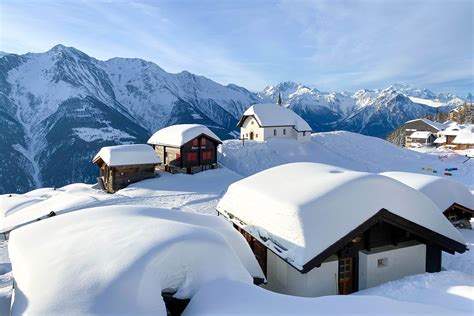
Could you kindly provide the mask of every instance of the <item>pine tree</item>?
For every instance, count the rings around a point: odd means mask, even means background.
[[[281,94],[279,91],[277,102],[277,103],[280,107],[282,104]]]

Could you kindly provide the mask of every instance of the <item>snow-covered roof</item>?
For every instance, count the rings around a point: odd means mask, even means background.
[[[444,211],[454,203],[462,205],[471,209],[474,209],[474,197],[466,186],[460,182],[454,180],[431,175],[427,175],[405,172],[386,172],[380,174],[392,178],[405,184],[421,192],[427,196],[438,206],[441,211]]]
[[[229,186],[228,190],[217,206],[218,211],[242,222],[242,226],[254,236],[261,239],[265,244],[298,269],[376,214],[383,209],[462,244],[466,244],[459,232],[449,223],[435,204],[423,194],[393,179],[376,174],[352,171],[328,165],[302,162],[283,165],[268,169],[236,182]]]
[[[203,125],[199,124],[179,124],[177,125],[173,125],[162,129],[153,134],[148,141],[149,144],[160,145],[164,145],[176,147],[179,147],[183,145],[198,136],[204,134],[211,138],[217,140],[215,141],[221,142],[220,138],[207,127]]]
[[[438,144],[442,144],[446,143],[447,139],[446,141],[446,136],[443,136],[436,138],[434,142],[434,143]]]
[[[443,131],[440,132],[441,135],[445,135],[454,136],[458,135],[463,128],[463,126],[456,124],[458,123],[453,123]]]
[[[17,288],[21,288],[21,292],[16,292],[12,314],[53,315],[166,315],[160,292],[174,293],[175,298],[190,298],[205,284],[216,279],[226,279],[248,283],[253,283],[252,275],[264,277],[257,262],[244,238],[225,220],[216,216],[196,214],[175,210],[136,206],[115,206],[85,209],[57,216],[14,230],[10,235],[9,254]]]
[[[453,141],[454,144],[474,144],[474,126],[470,126],[461,130],[457,135]]]
[[[99,159],[101,159],[109,166],[122,166],[129,165],[152,164],[157,164],[162,163],[151,146],[144,144],[133,144],[131,145],[122,145],[102,147],[95,157],[93,158],[93,162],[95,162]]]
[[[430,120],[425,118],[420,118],[422,119],[416,119],[408,121],[404,124],[416,121],[422,121],[427,124],[431,126],[439,131],[441,131],[447,128],[447,124],[446,126],[445,124],[433,121]]]
[[[432,136],[432,132],[426,131],[415,131],[417,132],[413,132],[409,137],[411,138],[420,139],[426,139],[430,137],[431,134]]]
[[[293,111],[287,107],[281,106],[274,104],[254,104],[244,112],[242,117],[239,122],[238,127],[242,126],[245,117],[250,116],[254,116],[257,121],[261,127],[286,126],[290,126],[294,127],[298,131],[310,131],[312,130],[308,123]]]

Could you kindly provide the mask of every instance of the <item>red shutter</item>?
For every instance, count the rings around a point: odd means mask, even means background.
[[[198,140],[196,137],[193,141],[192,145],[194,146],[198,146]]]
[[[176,160],[180,160],[180,154],[176,154]]]
[[[190,161],[195,161],[197,158],[197,154],[194,152],[188,152],[187,155],[187,160]]]
[[[206,138],[203,137],[201,140],[201,145],[206,145]]]

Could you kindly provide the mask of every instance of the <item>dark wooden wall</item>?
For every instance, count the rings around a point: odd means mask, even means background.
[[[104,182],[104,186],[107,192],[112,193],[116,192],[116,191],[126,187],[130,184],[147,179],[155,177],[155,164],[123,166],[111,167],[104,164],[101,168],[100,174],[103,178]]]

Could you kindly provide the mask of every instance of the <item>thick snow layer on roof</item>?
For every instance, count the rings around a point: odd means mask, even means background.
[[[417,131],[413,133],[408,137],[412,138],[421,139],[427,139],[433,133],[426,131]]]
[[[457,181],[437,176],[417,174],[416,173],[400,172],[386,172],[380,174],[392,178],[405,184],[421,192],[427,196],[438,206],[441,211],[444,211],[454,203],[457,203],[469,208],[474,209],[474,197],[465,185]]]
[[[441,131],[447,128],[448,126],[442,123],[437,122],[429,120],[430,119],[423,118],[421,119],[416,119],[405,122],[408,123],[420,120],[429,125],[435,128],[440,131]]]
[[[472,125],[461,130],[457,135],[453,141],[454,144],[474,144],[474,125]]]
[[[403,302],[380,296],[362,296],[346,295],[311,298],[300,297],[278,294],[250,284],[225,280],[217,280],[206,285],[194,296],[182,316],[208,315],[329,315],[457,315],[452,309],[409,302]]]
[[[442,144],[446,143],[447,139],[446,141],[446,136],[443,136],[436,138],[434,142],[434,143],[438,144]]]
[[[199,135],[204,134],[220,142],[220,138],[207,127],[203,125],[197,124],[180,124],[178,125],[173,125],[162,129],[153,134],[148,141],[149,144],[162,145],[166,145],[170,146],[179,147],[193,139]]]
[[[311,163],[293,163],[268,169],[254,175],[233,183],[219,203],[217,209],[223,213],[231,214],[244,222],[244,227],[256,237],[265,237],[267,246],[279,248],[281,257],[291,262],[296,267],[301,269],[302,266],[384,208],[393,213],[458,242],[465,243],[459,232],[449,223],[435,204],[423,194],[393,179],[379,175],[352,171],[327,165]]]
[[[254,104],[244,112],[243,116],[254,116],[258,122],[262,127],[271,126],[293,126],[298,131],[310,131],[312,130],[308,123],[298,115],[290,109],[283,106],[272,104]]]
[[[109,166],[139,165],[142,164],[157,164],[161,163],[157,155],[154,151],[153,148],[148,145],[142,144],[134,144],[130,145],[123,145],[111,146],[103,147],[94,158],[93,161],[95,161],[100,158]]]
[[[61,215],[20,228],[10,234],[9,249],[16,290],[12,314],[51,315],[97,314],[166,315],[160,295],[162,291],[174,293],[177,298],[191,298],[204,284],[217,279],[224,279],[252,283],[252,277],[246,267],[259,267],[243,237],[225,220],[216,216],[193,214],[175,210],[130,206],[110,206],[87,209]],[[246,251],[246,256],[242,258],[241,253]]]

